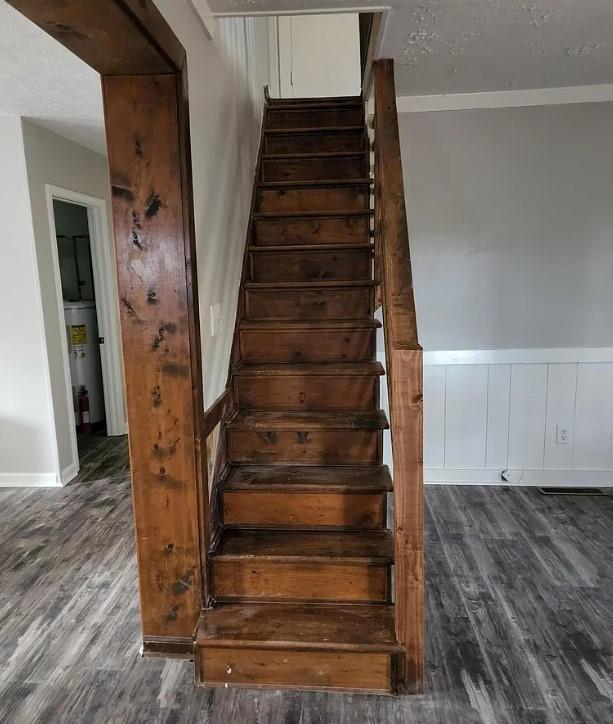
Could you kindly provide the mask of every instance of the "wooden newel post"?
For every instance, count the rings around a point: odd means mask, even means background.
[[[376,182],[375,209],[377,254],[382,292],[393,461],[395,564],[395,622],[397,639],[405,646],[406,655],[400,664],[399,689],[413,694],[423,690],[424,650],[423,502],[423,392],[422,351],[418,342],[411,269],[409,243],[395,93],[393,59],[375,61],[375,178]]]

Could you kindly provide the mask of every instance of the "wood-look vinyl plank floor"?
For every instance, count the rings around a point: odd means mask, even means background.
[[[84,450],[81,473],[71,485],[61,489],[0,489],[0,722],[32,724],[59,722],[175,724],[190,722],[320,724],[428,723],[453,724],[613,724],[613,497],[543,497],[535,489],[444,486],[426,488],[426,694],[407,698],[239,689],[195,690],[191,662],[141,658],[138,601],[126,438],[102,438]]]

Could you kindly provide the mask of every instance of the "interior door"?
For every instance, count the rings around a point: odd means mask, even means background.
[[[359,95],[361,90],[360,69],[359,14],[320,14],[316,15],[279,16],[279,64],[281,93],[282,97],[311,97]]]

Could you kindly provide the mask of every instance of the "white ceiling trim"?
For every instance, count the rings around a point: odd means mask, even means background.
[[[613,101],[613,84],[593,85],[534,89],[436,95],[406,96],[397,96],[397,108],[399,113],[417,113],[422,112],[505,108],[607,102]]]
[[[323,14],[339,14],[373,12],[389,12],[391,5],[381,5],[379,6],[337,7],[328,7],[291,10],[278,10],[274,11],[268,10],[251,10],[245,9],[241,11],[220,11],[211,13],[214,18],[256,16],[277,16],[300,15]]]

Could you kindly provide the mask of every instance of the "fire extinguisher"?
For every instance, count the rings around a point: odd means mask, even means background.
[[[87,433],[91,432],[92,427],[90,419],[90,409],[88,392],[86,388],[83,384],[80,388],[78,398],[79,424],[79,431],[82,433]]]

